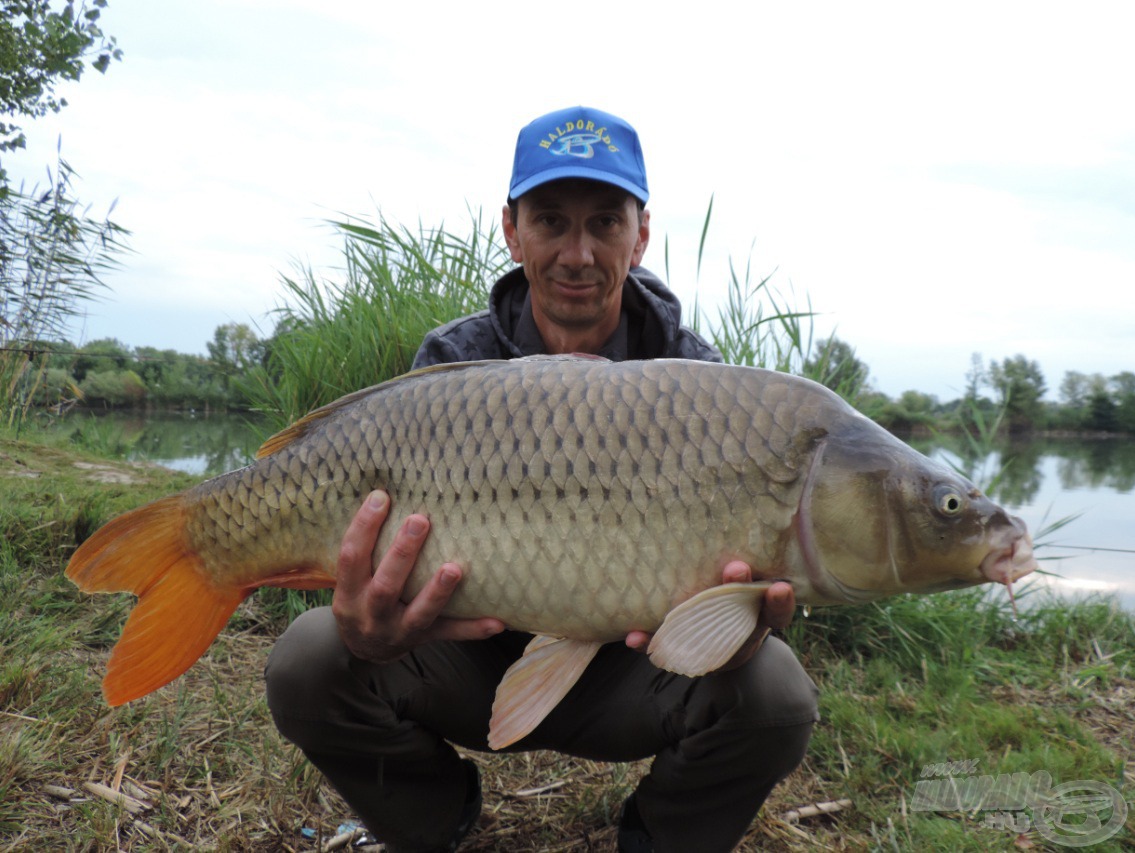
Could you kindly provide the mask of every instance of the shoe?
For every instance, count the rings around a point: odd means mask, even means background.
[[[446,844],[428,852],[430,853],[454,853],[471,830],[479,817],[483,803],[479,771],[476,764],[468,759],[461,759],[467,774],[467,787],[466,798],[460,814],[459,822],[450,841]],[[410,853],[402,848],[385,845],[386,853]]]
[[[653,840],[646,828],[638,808],[633,791],[624,802],[620,812],[617,839],[618,853],[653,853],[654,849]]]
[[[446,853],[452,853],[457,850],[461,842],[469,833],[479,817],[482,809],[483,801],[479,771],[477,765],[469,759],[461,759],[466,768],[468,783],[466,798],[462,810],[459,822]]]

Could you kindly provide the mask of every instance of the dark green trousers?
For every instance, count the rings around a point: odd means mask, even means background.
[[[729,851],[737,845],[771,789],[802,761],[817,713],[816,688],[785,643],[770,637],[750,662],[739,669],[693,679],[658,670],[644,655],[615,642],[604,647],[563,701],[531,734],[507,751],[546,749],[595,760],[626,761],[654,757],[651,769],[638,788],[636,803],[659,851]],[[393,663],[376,666],[353,657],[342,644],[330,608],[318,608],[299,616],[275,645],[266,668],[268,705],[282,735],[297,745],[346,800],[378,839],[411,849],[427,849],[445,842],[458,822],[466,778],[452,744],[484,752],[494,690],[508,666],[521,655],[530,635],[508,632],[485,641],[432,643]]]

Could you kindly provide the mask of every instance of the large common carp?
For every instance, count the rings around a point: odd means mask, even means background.
[[[800,604],[859,603],[902,592],[926,593],[994,581],[1008,584],[1036,567],[1026,526],[984,497],[973,484],[904,445],[822,386],[801,378],[760,369],[678,360],[612,363],[592,358],[539,357],[500,362],[475,362],[427,368],[345,397],[312,413],[264,443],[255,463],[113,519],[78,549],[66,575],[89,592],[131,591],[140,597],[110,658],[103,691],[112,706],[143,696],[182,674],[207,648],[243,599],[257,587],[331,588],[340,538],[366,493],[378,487],[390,492],[393,508],[379,544],[385,550],[405,515],[423,511],[434,523],[407,590],[414,594],[444,561],[461,563],[466,574],[445,612],[458,617],[492,616],[538,637],[498,687],[490,741],[497,749],[523,736],[564,696],[600,646],[636,629],[655,633],[649,652],[656,665],[684,674],[701,675],[725,663],[755,629],[762,595],[772,579],[788,579]],[[734,558],[752,565],[755,583],[721,585],[722,567]]]

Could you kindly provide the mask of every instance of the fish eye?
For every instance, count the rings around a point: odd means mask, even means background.
[[[936,508],[938,512],[947,517],[954,517],[960,514],[967,506],[967,500],[965,494],[949,485],[940,485],[935,489],[934,498]]]

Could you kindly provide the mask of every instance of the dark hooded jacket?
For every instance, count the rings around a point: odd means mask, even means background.
[[[491,289],[488,309],[450,322],[427,334],[414,360],[414,369],[435,364],[486,359],[508,359],[545,353],[545,347],[536,327],[531,308],[529,285],[522,268],[517,268],[500,278]],[[624,284],[619,328],[596,354],[614,361],[666,358],[683,358],[721,363],[722,355],[690,329],[681,325],[681,307],[678,298],[654,275],[641,266],[631,270]]]

